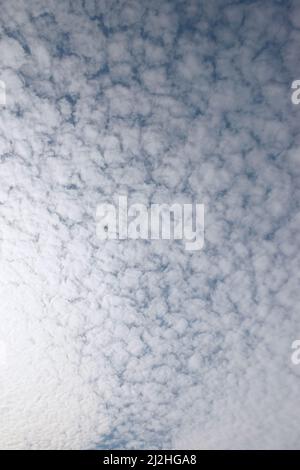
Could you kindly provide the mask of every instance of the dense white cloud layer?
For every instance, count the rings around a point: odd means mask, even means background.
[[[0,362],[0,447],[26,449],[55,448],[298,448],[300,440],[299,369],[290,362],[291,343],[299,337],[299,177],[299,108],[291,103],[291,82],[300,78],[300,7],[298,1],[144,1],[84,0],[80,1],[12,0],[1,3],[0,36],[0,79],[6,83],[7,105],[0,109],[0,213],[1,235],[0,291],[0,339],[6,348],[6,363]],[[112,201],[120,194],[128,194],[131,202],[196,202],[206,204],[206,247],[200,252],[188,253],[179,242],[101,241],[96,238],[96,204]]]

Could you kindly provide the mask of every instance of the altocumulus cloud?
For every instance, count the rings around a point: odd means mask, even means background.
[[[0,447],[25,449],[118,448],[298,448],[300,443],[299,370],[290,363],[290,346],[300,333],[299,316],[299,111],[290,101],[292,81],[300,78],[300,6],[298,1],[198,1],[12,0],[1,3],[0,34],[0,79],[6,84],[6,105],[0,108],[0,214],[1,238],[0,287],[0,339],[6,354],[0,368]],[[182,244],[168,241],[97,240],[95,218],[97,204],[112,201],[117,194],[128,194],[130,201],[146,203],[199,202],[206,206],[205,247],[201,252],[186,252]]]

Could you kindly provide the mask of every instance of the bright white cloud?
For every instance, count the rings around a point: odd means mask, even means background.
[[[300,369],[290,363],[291,343],[299,337],[299,126],[299,109],[290,102],[290,85],[299,72],[299,8],[297,2],[237,3],[222,0],[174,2],[75,1],[13,0],[1,6],[0,80],[6,84],[7,106],[0,108],[0,211],[1,240],[0,287],[0,340],[5,342],[6,361],[0,361],[0,448],[38,449],[115,447],[138,448],[298,448],[300,437],[298,396]],[[206,243],[204,251],[189,254],[179,242],[99,241],[96,235],[96,207],[123,192],[136,203],[199,202],[206,206]]]

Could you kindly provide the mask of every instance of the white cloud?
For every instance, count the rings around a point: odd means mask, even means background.
[[[297,6],[273,1],[265,5],[225,2],[134,2],[102,1],[74,2],[11,0],[1,9],[1,78],[7,86],[7,106],[0,109],[0,213],[1,235],[0,289],[0,339],[5,339],[7,361],[0,371],[0,448],[38,449],[115,447],[138,448],[298,448],[299,444],[298,369],[290,363],[290,346],[299,333],[298,162],[298,110],[290,101],[290,84],[298,72]],[[205,250],[187,254],[182,244],[169,241],[99,241],[96,236],[95,209],[100,202],[110,202],[123,192],[134,202],[195,202],[206,204]]]

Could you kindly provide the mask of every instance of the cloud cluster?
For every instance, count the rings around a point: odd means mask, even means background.
[[[300,369],[290,364],[291,344],[299,335],[299,181],[299,108],[291,103],[291,82],[299,77],[300,8],[297,1],[235,2],[224,0],[127,1],[111,0],[12,0],[1,5],[0,32],[0,79],[6,84],[6,106],[0,108],[0,215],[1,239],[0,286],[0,340],[5,343],[6,359],[0,370],[0,447],[4,449],[151,448],[298,448],[300,440],[298,395]],[[185,251],[182,244],[170,241],[97,240],[95,215],[98,203],[111,202],[120,194],[127,194],[130,202],[153,203],[204,203],[206,208],[205,249],[194,253]]]

